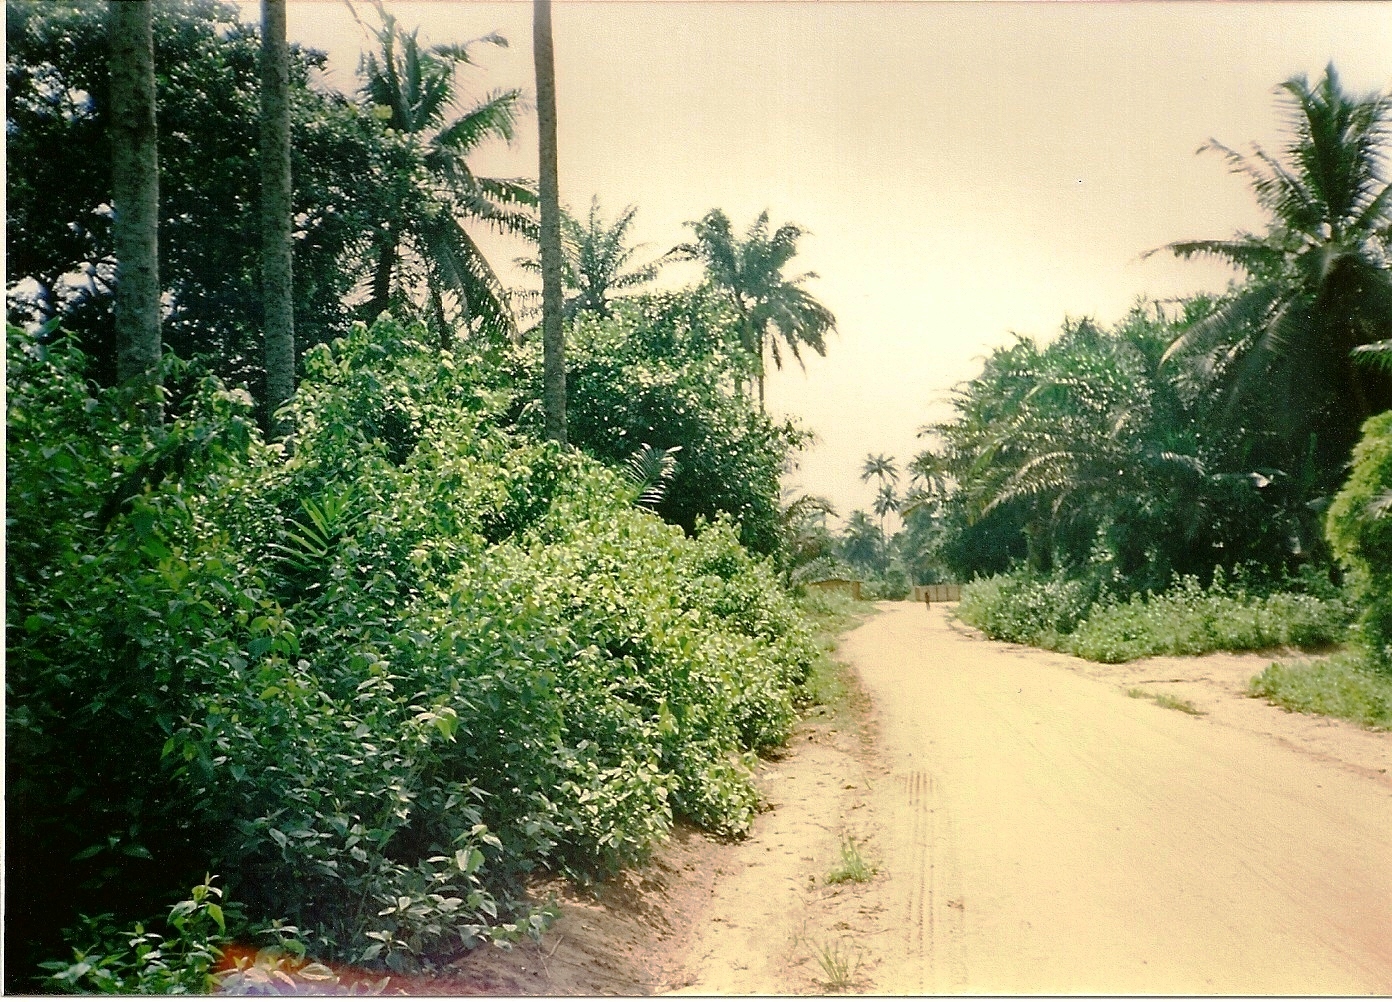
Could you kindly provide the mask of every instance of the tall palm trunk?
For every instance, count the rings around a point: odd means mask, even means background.
[[[567,439],[566,416],[566,389],[561,277],[562,263],[559,203],[555,75],[550,0],[534,0],[534,50],[539,130],[539,153],[540,256],[543,284],[543,335],[544,369],[543,403],[546,438],[565,444]]]
[[[148,395],[145,405],[147,420],[153,427],[162,424],[163,408],[159,393],[161,346],[158,253],[158,163],[153,41],[150,0],[110,0],[108,8],[110,98],[112,111],[113,233],[117,267],[114,313],[117,347],[117,372],[119,380],[143,388]]]
[[[397,258],[397,239],[395,233],[389,232],[383,236],[378,248],[379,256],[373,279],[372,297],[368,304],[366,321],[370,322],[375,320],[380,313],[388,309],[390,298],[391,281]]]
[[[293,395],[295,358],[293,304],[292,196],[288,58],[286,34],[286,0],[262,0],[261,101],[262,277],[267,418],[272,437],[287,438],[294,428],[288,419],[275,417],[277,411]]]

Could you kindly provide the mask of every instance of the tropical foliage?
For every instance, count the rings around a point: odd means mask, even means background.
[[[1386,94],[1352,95],[1343,90],[1333,65],[1313,85],[1302,75],[1286,80],[1280,89],[1291,134],[1279,158],[1256,146],[1246,155],[1212,140],[1203,148],[1223,154],[1231,170],[1247,178],[1269,222],[1266,234],[1240,233],[1229,239],[1183,241],[1165,248],[1182,257],[1210,255],[1230,263],[1244,272],[1247,281],[1202,322],[1189,327],[1168,350],[1196,388],[1226,397],[1230,422],[1269,429],[1280,448],[1280,466],[1288,470],[1310,461],[1314,489],[1328,496],[1337,485],[1362,420],[1392,405],[1392,378],[1353,363],[1354,349],[1392,338],[1392,191],[1385,174],[1387,133],[1392,101]]]
[[[60,347],[43,359],[12,329],[8,365],[7,768],[11,970],[58,954],[59,931],[82,911],[141,919],[213,870],[244,917],[238,936],[277,920],[296,927],[312,955],[405,969],[449,948],[538,929],[517,895],[528,872],[539,866],[598,875],[642,857],[678,815],[725,835],[746,830],[757,802],[741,755],[779,743],[792,723],[792,700],[816,652],[771,567],[747,554],[727,520],[686,535],[633,505],[627,482],[585,457],[495,429],[503,399],[479,389],[479,361],[437,352],[426,329],[386,321],[311,352],[292,407],[299,438],[292,460],[262,443],[243,395],[201,377],[188,412],[157,437],[128,421],[129,397],[87,382],[81,353]]]
[[[496,35],[461,46],[429,46],[374,3],[376,50],[364,58],[356,100],[309,83],[320,54],[289,50],[298,385],[285,411],[294,439],[267,444],[258,282],[257,32],[212,0],[175,0],[155,7],[165,351],[159,377],[170,396],[168,424],[147,429],[134,390],[114,385],[106,19],[94,4],[8,4],[10,316],[7,352],[7,989],[108,992],[263,991],[286,976],[341,986],[317,957],[391,971],[426,966],[460,947],[539,934],[553,912],[526,902],[526,885],[541,870],[590,881],[642,858],[679,817],[726,837],[746,832],[757,808],[750,757],[784,740],[818,649],[788,594],[798,519],[780,505],[779,477],[806,436],[793,422],[774,423],[738,390],[758,372],[737,305],[711,288],[627,298],[648,276],[624,241],[635,210],[569,227],[579,305],[571,314],[574,448],[542,441],[539,346],[514,343],[505,292],[469,233],[478,224],[535,237],[532,182],[478,176],[471,159],[484,142],[511,139],[525,106],[516,89],[459,102],[462,74]],[[271,949],[249,965],[227,953],[234,942]]]
[[[1327,526],[1334,555],[1348,571],[1351,593],[1363,611],[1358,626],[1371,662],[1384,669],[1392,669],[1392,410],[1370,419],[1364,424],[1363,437],[1354,450],[1351,475],[1329,509]]]
[[[1378,550],[1391,494],[1383,465],[1384,417],[1368,419],[1349,483],[1335,499],[1361,420],[1392,405],[1392,381],[1384,365],[1392,313],[1392,193],[1384,174],[1388,96],[1349,96],[1331,66],[1315,85],[1298,76],[1280,85],[1292,134],[1280,157],[1255,147],[1246,155],[1211,141],[1233,170],[1248,178],[1269,221],[1267,233],[1175,243],[1167,249],[1183,257],[1211,254],[1240,268],[1245,279],[1220,297],[1195,297],[1172,310],[1145,303],[1109,332],[1088,321],[1066,322],[1060,336],[1044,347],[1025,337],[989,356],[981,375],[957,390],[954,419],[924,430],[939,443],[909,465],[917,480],[909,508],[926,499],[949,532],[937,552],[942,563],[961,576],[996,574],[965,591],[961,614],[994,634],[1110,659],[1152,653],[1340,640],[1351,613],[1329,589],[1331,555],[1339,559],[1361,613],[1356,634],[1373,666],[1386,664],[1388,582],[1380,569],[1392,559]],[[1224,568],[1243,582],[1238,594],[1223,586]],[[1024,568],[1002,575],[1023,556]]]
[[[739,524],[741,541],[756,553],[773,554],[780,548],[779,478],[786,464],[808,436],[793,422],[776,423],[733,390],[737,381],[749,371],[749,361],[733,339],[740,329],[739,316],[721,296],[700,290],[631,297],[614,303],[608,319],[593,311],[580,312],[567,331],[568,440],[605,463],[618,466],[643,445],[659,449],[680,448],[669,489],[655,509],[666,520],[693,532],[701,521],[712,522],[723,513]],[[536,345],[528,343],[519,353],[516,366],[521,375],[519,403],[538,399],[543,363]],[[517,419],[523,428],[540,431],[535,407],[518,406]]]
[[[565,296],[563,312],[567,320],[573,320],[578,312],[589,311],[608,318],[612,312],[611,302],[656,279],[660,262],[634,266],[634,259],[641,247],[627,244],[628,232],[637,213],[637,206],[628,205],[611,224],[605,222],[598,196],[593,196],[587,218],[583,222],[569,212],[563,211],[560,218],[561,236],[561,278]],[[519,258],[516,264],[526,271],[540,276],[540,262],[534,258]],[[537,293],[523,292],[519,296],[530,310],[538,309]]]
[[[167,347],[182,358],[201,357],[231,384],[245,384],[262,400],[262,315],[259,289],[258,172],[252,152],[257,148],[258,43],[254,30],[238,22],[236,9],[210,0],[180,0],[154,5],[155,64],[160,134],[160,275],[166,307],[161,331]],[[112,297],[114,258],[111,229],[105,8],[95,3],[9,3],[6,10],[7,132],[7,294],[10,319],[35,325],[51,322],[79,341],[93,362],[92,375],[107,384],[115,379]],[[409,152],[364,110],[307,82],[323,56],[292,45],[290,61],[295,230],[294,284],[300,346],[321,342],[346,331],[352,311],[347,299],[367,268],[368,237],[392,209],[390,177],[409,166]]]
[[[809,272],[788,278],[782,272],[796,254],[797,242],[807,232],[794,223],[785,223],[770,235],[768,211],[759,214],[742,239],[734,234],[732,224],[725,212],[715,208],[699,220],[688,223],[694,234],[694,240],[680,244],[670,252],[671,259],[698,261],[704,265],[708,282],[730,300],[740,318],[740,344],[756,362],[755,375],[761,407],[764,399],[765,372],[764,359],[769,354],[776,368],[781,369],[785,350],[801,363],[803,348],[810,348],[820,355],[826,355],[825,335],[835,328],[835,316],[802,287],[816,273]]]
[[[507,40],[494,33],[466,43],[426,46],[418,40],[419,29],[406,30],[378,3],[374,4],[381,23],[374,31],[378,48],[364,56],[360,70],[363,80],[360,95],[368,112],[386,125],[410,153],[419,170],[392,177],[400,192],[391,212],[377,226],[371,296],[364,310],[367,320],[414,294],[417,283],[424,286],[426,302],[414,304],[428,317],[441,343],[448,344],[457,329],[476,330],[500,338],[514,334],[515,326],[504,287],[466,227],[465,221],[485,224],[500,232],[536,235],[536,188],[524,180],[481,177],[470,167],[469,158],[489,140],[512,140],[523,105],[520,89],[493,91],[473,105],[460,110],[455,79],[458,67],[476,65],[471,50],[480,45],[507,46]]]

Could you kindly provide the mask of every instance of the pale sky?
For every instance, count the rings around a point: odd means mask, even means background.
[[[582,211],[596,193],[609,215],[631,202],[640,207],[633,231],[655,256],[687,237],[682,224],[720,206],[741,230],[762,210],[809,229],[793,267],[819,273],[808,287],[839,319],[827,356],[770,376],[770,410],[797,415],[819,435],[788,485],[829,497],[845,516],[874,497],[857,475],[867,452],[889,453],[903,465],[924,446],[917,429],[949,415],[949,389],[978,373],[983,356],[1017,331],[1049,339],[1067,314],[1113,323],[1139,295],[1167,297],[1223,287],[1232,273],[1216,265],[1140,255],[1175,239],[1225,236],[1263,223],[1248,189],[1215,154],[1194,155],[1209,136],[1242,149],[1254,139],[1273,151],[1283,139],[1274,86],[1298,72],[1316,78],[1331,59],[1349,90],[1392,89],[1392,3],[1174,3],[606,2],[558,0],[554,5],[561,200]],[[533,91],[530,3],[388,2],[387,8],[431,43],[463,40],[498,30],[512,45],[477,50],[483,68],[462,77],[471,94],[508,86]],[[330,51],[334,85],[350,91],[363,35],[341,2],[290,0],[290,38]],[[483,174],[536,176],[535,118],[513,146],[488,149],[476,162]],[[519,251],[498,245],[498,265]],[[669,270],[678,285],[696,272]]]

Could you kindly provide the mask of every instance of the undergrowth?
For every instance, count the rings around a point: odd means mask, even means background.
[[[1177,580],[1163,594],[1134,594],[1122,601],[1088,580],[1060,575],[1042,579],[1019,572],[974,581],[964,587],[957,615],[992,637],[1061,651],[1097,661],[1115,663],[1159,654],[1194,655],[1215,651],[1257,650],[1276,646],[1317,647],[1344,640],[1353,614],[1348,602],[1334,590],[1311,579],[1293,582],[1281,589],[1266,590],[1249,587],[1239,576],[1230,581],[1219,568],[1207,588],[1191,575]]]
[[[1392,674],[1376,669],[1369,659],[1360,653],[1347,653],[1322,659],[1272,664],[1249,682],[1249,692],[1289,711],[1333,716],[1350,720],[1370,729],[1392,730]]]
[[[404,972],[472,944],[537,935],[548,919],[522,895],[531,874],[548,869],[590,880],[644,858],[679,815],[723,836],[744,833],[757,810],[751,756],[786,739],[819,648],[769,563],[748,554],[730,521],[700,526],[692,537],[635,507],[632,485],[584,455],[499,430],[496,414],[511,403],[483,391],[469,362],[429,345],[423,331],[384,319],[344,340],[309,349],[292,411],[298,434],[292,459],[260,440],[246,394],[182,371],[168,377],[193,387],[181,415],[153,433],[123,394],[87,383],[82,354],[68,345],[42,357],[13,329],[8,347],[7,712],[7,983],[64,953],[45,990],[145,990],[130,978],[132,929],[150,929],[209,870],[223,875],[218,935],[271,945],[275,923],[294,928],[307,957]],[[116,958],[75,975],[87,957]]]
[[[847,679],[847,667],[834,657],[841,635],[875,612],[875,605],[868,601],[858,601],[842,593],[810,590],[806,594],[799,596],[797,602],[813,634],[816,652],[799,695],[805,712],[830,715],[839,719],[845,715],[852,687]]]

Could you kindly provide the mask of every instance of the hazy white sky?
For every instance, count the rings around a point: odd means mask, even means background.
[[[1361,92],[1392,88],[1392,3],[1179,3],[601,2],[557,0],[554,10],[562,200],[580,209],[597,193],[608,212],[637,203],[635,234],[656,255],[686,237],[682,224],[720,206],[742,228],[767,207],[775,224],[792,220],[811,230],[794,265],[819,273],[809,287],[839,318],[828,355],[770,378],[770,409],[800,415],[820,436],[789,484],[830,497],[845,516],[874,497],[857,477],[866,452],[887,452],[903,464],[923,446],[915,434],[924,423],[946,417],[950,387],[978,372],[982,356],[1017,331],[1048,338],[1067,314],[1112,323],[1142,294],[1164,297],[1223,287],[1231,273],[1215,265],[1139,256],[1177,238],[1220,237],[1263,222],[1247,188],[1216,155],[1194,156],[1205,139],[1278,147],[1282,133],[1274,86],[1297,72],[1316,77],[1332,59],[1348,87]],[[499,30],[512,46],[478,51],[484,68],[464,77],[475,92],[514,85],[533,92],[530,3],[387,2],[388,9],[431,42],[456,41]],[[363,34],[341,2],[291,0],[290,36],[330,52],[335,86],[350,90]],[[535,119],[518,142],[479,157],[484,173],[536,176]]]

